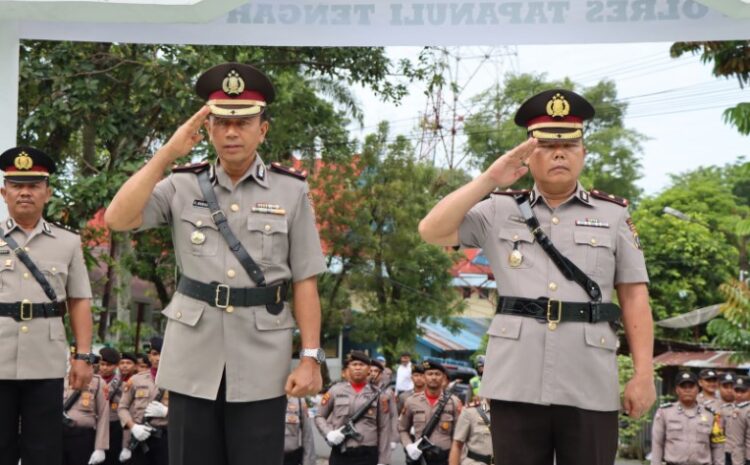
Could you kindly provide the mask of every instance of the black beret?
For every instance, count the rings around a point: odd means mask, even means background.
[[[3,170],[5,178],[17,183],[30,182],[35,182],[48,179],[50,175],[56,173],[56,164],[50,156],[40,150],[31,147],[22,146],[9,149],[0,155],[0,170]]]
[[[385,368],[383,364],[383,363],[376,359],[372,359],[370,363],[371,366],[375,366],[376,367],[382,372],[383,372]]]
[[[345,366],[348,366],[349,363],[353,361],[359,361],[367,365],[371,365],[371,359],[364,352],[360,351],[351,351],[347,356],[345,362]]]
[[[129,360],[133,362],[133,363],[137,363],[136,355],[130,352],[123,352],[121,356],[121,360]]]
[[[424,369],[421,363],[413,363],[412,366],[412,373],[417,373],[424,374]]]
[[[592,118],[595,113],[593,106],[582,96],[574,92],[564,89],[551,89],[537,94],[525,101],[519,108],[515,116],[514,120],[517,125],[526,128],[529,136],[539,139],[551,139],[555,140],[578,139],[583,136],[583,121]]]
[[[268,76],[253,66],[239,63],[223,63],[209,69],[200,76],[196,83],[196,92],[206,103],[211,109],[213,115],[230,118],[252,116],[262,113],[267,105],[271,104],[275,98],[275,91]]]
[[[438,370],[442,372],[447,375],[447,372],[444,366],[439,362],[432,360],[426,360],[422,362],[422,368],[423,368],[425,372],[429,370]]]
[[[118,364],[121,359],[121,355],[116,349],[108,347],[103,347],[99,352],[102,360],[111,364]]]
[[[161,352],[162,350],[163,342],[163,338],[159,336],[155,336],[150,339],[150,350],[155,350],[153,351]]]

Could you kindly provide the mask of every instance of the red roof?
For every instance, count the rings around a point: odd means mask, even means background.
[[[460,274],[485,274],[491,277],[492,272],[489,266],[472,263],[475,258],[481,253],[481,249],[465,249],[462,251],[465,256],[465,258],[458,261],[452,268],[451,273],[454,277]]]

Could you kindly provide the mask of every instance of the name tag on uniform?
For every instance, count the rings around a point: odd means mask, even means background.
[[[286,214],[285,209],[281,208],[281,206],[277,204],[273,204],[260,202],[255,204],[251,209],[252,212],[270,214],[282,216]]]
[[[148,397],[148,390],[146,389],[137,389],[135,393],[135,398],[141,398]]]
[[[525,220],[522,216],[516,215],[509,215],[508,218],[508,220],[519,223],[525,224]]]
[[[579,220],[575,221],[576,226],[592,227],[599,228],[608,228],[610,227],[609,223],[598,220],[600,219],[590,218],[585,218],[587,219]]]
[[[193,202],[193,207],[198,208],[203,208],[207,209],[209,208],[208,203],[207,201],[198,199],[195,199]]]

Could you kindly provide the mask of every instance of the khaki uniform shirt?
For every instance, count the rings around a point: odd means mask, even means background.
[[[105,383],[99,375],[94,375],[86,389],[82,391],[80,396],[76,402],[68,411],[67,415],[73,422],[73,427],[80,428],[95,429],[96,431],[94,448],[98,450],[109,450],[109,427],[108,404],[104,390]],[[64,395],[63,399],[67,399],[74,391],[69,387],[67,376],[65,379]]]
[[[288,397],[285,420],[284,452],[292,452],[300,448],[303,448],[302,465],[316,465],[316,459],[313,429],[313,422],[308,416],[308,410],[305,401],[299,398]]]
[[[0,380],[42,379],[61,378],[65,376],[68,347],[62,318],[35,318],[31,320],[18,322],[9,317],[0,317]],[[92,295],[88,273],[85,265],[79,236],[41,219],[33,230],[28,235],[11,218],[0,223],[5,235],[11,234],[20,247],[24,247],[32,260],[43,273],[52,286],[60,302],[69,298],[90,299]],[[39,284],[0,235],[0,302],[13,303],[27,299],[33,303],[45,303],[50,301]]]
[[[399,431],[404,447],[411,442],[409,435],[412,427],[414,428],[414,438],[420,438],[426,425],[439,405],[439,400],[431,406],[423,391],[407,399],[403,412],[399,419]],[[451,396],[440,416],[440,420],[428,439],[433,445],[443,450],[450,450],[458,416],[461,410],[461,401],[455,396]]]
[[[713,422],[713,414],[699,404],[690,409],[686,409],[679,403],[664,405],[656,411],[652,429],[652,442],[651,465],[660,465],[664,462],[682,465],[705,465],[716,463],[723,458],[723,447],[718,444],[712,444],[710,439]]]
[[[123,393],[118,408],[118,412],[121,423],[124,429],[130,420],[138,424],[145,424],[145,410],[150,402],[156,400],[159,390],[150,371],[146,371],[133,375],[128,381],[123,389]],[[153,418],[148,421],[152,426],[159,427],[166,427],[168,422],[168,417],[166,418]],[[166,391],[160,402],[168,406],[169,403],[167,391]]]
[[[226,399],[230,402],[246,402],[278,397],[284,394],[284,384],[291,367],[292,333],[295,323],[288,303],[279,315],[271,315],[264,306],[222,309],[176,292],[163,314],[168,318],[157,383],[164,389],[199,398],[215,399],[224,371],[226,375]],[[290,280],[296,282],[316,275],[326,270],[307,184],[299,179],[267,169],[257,155],[255,161],[241,180],[235,186],[219,164],[212,172],[216,196],[232,231],[264,273],[268,285]],[[244,288],[256,286],[229,248],[212,219],[198,184],[197,175],[190,173],[174,173],[157,184],[142,214],[144,229],[167,224],[171,226],[177,264],[182,274],[205,283],[218,282],[231,287]],[[263,208],[264,204],[270,204],[283,214],[253,212],[256,206]]]
[[[414,394],[414,389],[409,389],[411,390],[404,391],[398,394],[397,401],[397,410],[399,414],[400,415],[405,405],[406,400]]]
[[[725,451],[731,455],[732,464],[744,465],[747,459],[750,458],[750,428],[748,428],[750,409],[750,402],[743,402],[734,406],[725,419],[725,431],[726,441],[724,445]]]
[[[701,404],[714,410],[718,408],[722,402],[718,395],[713,397],[706,395],[704,391],[702,391],[697,395],[696,401]]]
[[[107,383],[105,383],[104,389],[105,395],[108,400],[109,406],[109,422],[119,421],[118,409],[120,400],[125,387],[125,383],[121,381],[121,375],[117,374]],[[119,387],[115,386],[119,383]],[[117,392],[113,392],[114,389]]]
[[[315,417],[315,424],[324,438],[330,431],[343,427],[348,418],[366,403],[372,401],[377,391],[369,382],[358,394],[349,382],[341,382],[332,386],[322,398]],[[377,402],[373,402],[367,413],[354,424],[355,428],[362,436],[362,441],[351,439],[346,440],[347,449],[364,446],[377,446],[379,452],[378,463],[385,464],[390,463],[390,425],[389,412],[390,404],[388,398],[381,394]]]
[[[478,411],[482,406],[464,408],[460,414],[456,426],[453,439],[464,443],[464,452],[471,451],[477,454],[488,456],[492,456],[493,454],[491,435],[489,426],[484,420]],[[464,453],[461,461],[461,465],[484,465],[483,463],[470,458]],[[486,418],[490,419],[490,412],[485,409]]]
[[[554,330],[532,318],[502,314],[494,316],[488,331],[489,339],[486,364],[479,394],[484,398],[547,405],[567,405],[595,411],[617,411],[620,406],[616,356],[618,338],[607,322],[592,323],[562,322]],[[562,204],[552,210],[534,187],[532,194],[532,208],[544,231],[559,251],[599,284],[602,292],[602,302],[612,302],[614,285],[622,283],[644,283],[648,281],[644,257],[635,233],[631,230],[629,213],[621,205],[593,197],[579,185],[576,192]],[[590,298],[576,282],[567,280],[534,238],[524,222],[514,198],[509,195],[493,195],[472,208],[465,217],[459,229],[459,240],[462,247],[482,248],[490,263],[500,296],[531,298],[545,297],[561,301],[588,302]],[[519,266],[511,266],[509,258],[515,247],[524,257]]]

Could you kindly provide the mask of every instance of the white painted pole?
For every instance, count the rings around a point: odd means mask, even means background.
[[[0,152],[16,145],[17,129],[18,101],[19,57],[19,41],[17,24],[13,22],[0,22]],[[7,206],[0,198],[0,219],[7,216]]]

